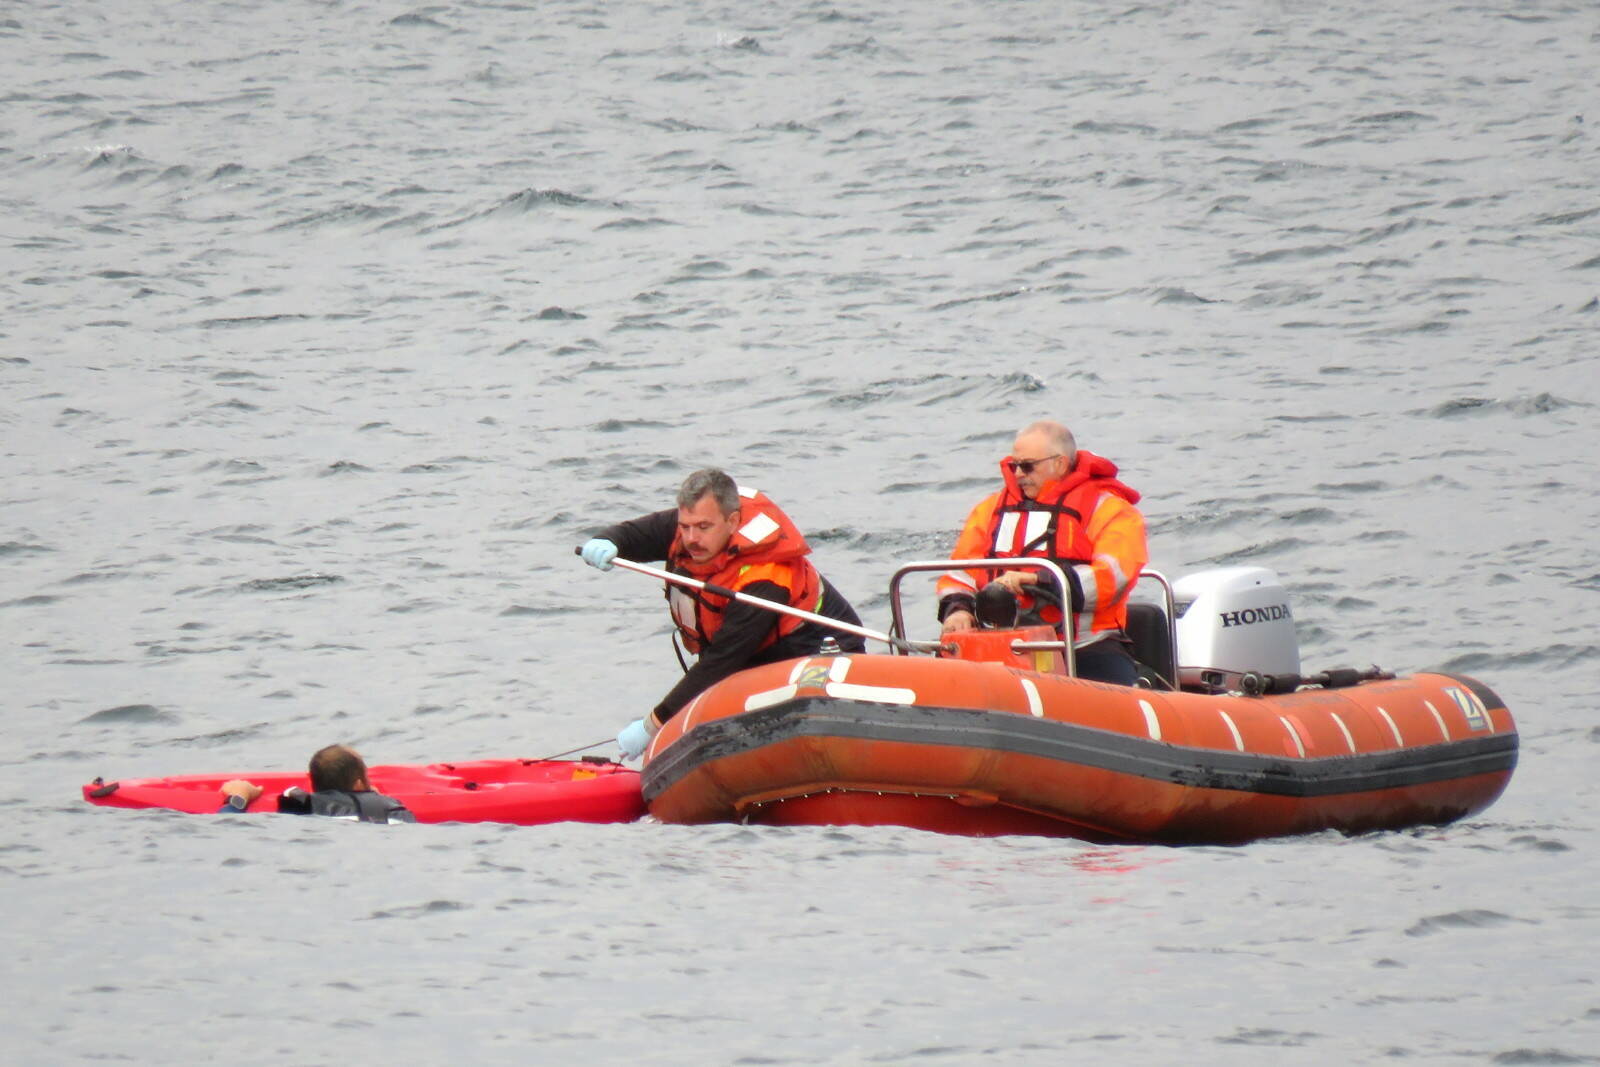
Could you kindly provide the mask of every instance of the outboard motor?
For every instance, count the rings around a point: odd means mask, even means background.
[[[1264,567],[1240,566],[1203,571],[1183,577],[1172,584],[1177,613],[1176,627],[1180,685],[1214,692],[1240,689],[1240,680],[1245,674],[1297,675],[1300,670],[1299,648],[1287,592],[1274,572]]]

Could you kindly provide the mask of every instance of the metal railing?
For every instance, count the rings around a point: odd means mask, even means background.
[[[901,581],[907,574],[919,572],[978,569],[1041,570],[1055,583],[1062,607],[1062,622],[1055,627],[1061,640],[1045,642],[1013,641],[1012,651],[1061,651],[1064,656],[1068,676],[1075,676],[1076,670],[1073,642],[1064,639],[1070,628],[1070,592],[1064,572],[1059,565],[1049,559],[1026,557],[1004,559],[992,558],[982,559],[917,561],[901,564],[890,578],[889,593],[892,621],[891,633],[906,639],[907,634],[900,592]],[[907,644],[919,650],[938,651],[943,647],[941,642],[916,642],[907,640]]]
[[[900,565],[891,577],[889,591],[892,620],[891,633],[901,638],[909,650],[935,652],[943,648],[942,642],[909,640],[900,589],[903,577],[911,573],[935,571],[981,569],[1030,570],[1043,571],[1055,584],[1060,595],[1063,621],[1055,627],[1060,639],[1053,641],[1012,641],[1010,648],[1013,653],[1036,651],[1059,651],[1063,653],[1068,676],[1076,676],[1075,643],[1065,639],[1070,623],[1070,594],[1063,569],[1050,559],[1019,557],[958,560],[915,561]],[[1134,585],[1149,580],[1157,584],[1160,591],[1159,605],[1164,621],[1168,661],[1162,676],[1169,686],[1177,688],[1176,604],[1172,584],[1161,571],[1142,570]],[[897,653],[906,654],[906,649],[896,648]]]

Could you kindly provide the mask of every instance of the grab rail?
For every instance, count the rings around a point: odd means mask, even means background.
[[[1160,587],[1162,592],[1161,607],[1165,621],[1168,655],[1167,673],[1163,674],[1163,680],[1174,689],[1179,688],[1178,669],[1178,650],[1176,626],[1177,613],[1175,596],[1172,584],[1162,572],[1150,569],[1143,569],[1135,583],[1135,587],[1147,578],[1155,581]]]
[[[892,620],[891,633],[906,639],[907,633],[900,593],[900,582],[906,574],[918,572],[975,569],[1036,570],[1045,572],[1054,582],[1060,595],[1063,619],[1055,628],[1062,639],[1055,642],[1027,642],[1030,648],[1063,652],[1068,676],[1075,676],[1076,670],[1073,643],[1065,639],[1070,615],[1070,592],[1064,572],[1059,565],[1048,559],[1027,557],[1005,559],[991,558],[986,559],[915,561],[900,565],[891,577],[889,591]],[[937,651],[939,643],[907,642],[918,649],[931,643],[930,651]]]

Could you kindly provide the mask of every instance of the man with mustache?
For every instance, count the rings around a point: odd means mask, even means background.
[[[606,571],[617,557],[639,563],[664,560],[669,570],[724,588],[860,626],[856,612],[809,560],[810,546],[788,516],[760,491],[742,489],[724,471],[711,467],[689,475],[678,492],[676,509],[652,513],[602,529],[579,550],[585,563]],[[626,758],[638,757],[660,726],[705,688],[744,668],[818,653],[825,638],[833,637],[842,652],[865,651],[861,637],[715,594],[672,584],[666,594],[684,645],[699,657],[650,714],[626,726],[617,737]]]

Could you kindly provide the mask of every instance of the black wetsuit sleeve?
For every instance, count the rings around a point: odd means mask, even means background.
[[[778,623],[777,613],[738,601],[728,605],[722,626],[718,629],[713,640],[701,653],[697,661],[653,710],[657,721],[664,723],[703,690],[751,664],[762,643]],[[784,604],[790,599],[788,591],[774,582],[758,581],[738,591],[748,595]]]
[[[291,787],[279,795],[277,802],[277,810],[281,813],[308,815],[312,813],[311,800],[311,795],[298,787]]]
[[[956,611],[964,611],[976,614],[976,598],[970,594],[964,593],[953,593],[945,596],[939,601],[937,615],[938,621],[942,623],[948,615]]]
[[[596,532],[593,536],[609,540],[617,545],[619,557],[637,563],[648,563],[666,560],[676,531],[677,509],[669,509],[642,516],[606,527]]]
[[[824,640],[831,637],[844,653],[858,653],[866,651],[865,642],[860,636],[807,621],[769,649],[762,662],[767,662],[816,654]],[[816,613],[860,628],[861,620],[849,602],[826,578],[822,576],[822,599]]]

